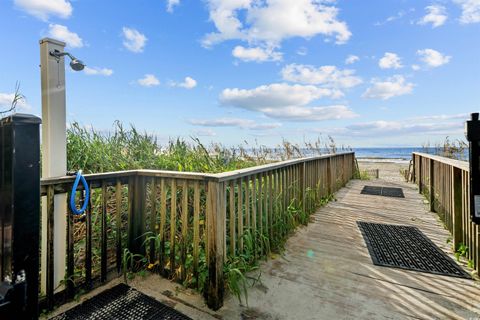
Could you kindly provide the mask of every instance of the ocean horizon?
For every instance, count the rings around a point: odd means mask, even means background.
[[[357,159],[386,159],[411,160],[413,152],[419,152],[434,153],[434,148],[427,149],[423,147],[371,147],[367,148],[352,148],[356,155]]]

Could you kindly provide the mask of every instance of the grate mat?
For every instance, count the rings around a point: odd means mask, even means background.
[[[390,197],[403,198],[405,197],[402,188],[385,187],[373,186],[364,186],[364,187],[361,192],[361,194],[372,195],[376,195]]]
[[[357,221],[357,225],[361,231],[374,265],[385,266],[430,273],[449,276],[465,278],[471,278],[469,274],[462,269],[458,264],[449,257],[440,249],[417,228],[410,226],[382,224]]]
[[[106,290],[77,306],[51,319],[58,320],[80,320],[120,319],[141,320],[154,319],[189,320],[190,318],[152,298],[124,284],[119,284],[112,288]]]

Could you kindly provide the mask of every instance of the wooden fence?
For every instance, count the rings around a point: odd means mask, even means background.
[[[472,263],[477,272],[480,271],[479,251],[480,247],[479,240],[479,229],[477,225],[471,222],[470,218],[469,175],[469,166],[468,162],[462,161],[421,153],[413,153],[413,174],[412,178],[415,183],[419,185],[419,192],[423,194],[429,200],[430,210],[437,213],[447,229],[451,232],[452,236],[453,247],[457,250],[462,244],[468,247],[468,252],[466,258]]]
[[[281,225],[296,217],[291,214],[292,208],[310,215],[323,199],[340,188],[354,175],[354,152],[291,160],[218,174],[209,174],[148,170],[137,170],[85,175],[91,194],[86,214],[82,216],[75,216],[70,212],[66,213],[67,225],[67,272],[64,291],[54,287],[53,252],[54,194],[70,192],[75,177],[50,178],[41,180],[41,195],[47,198],[47,248],[41,253],[47,255],[46,272],[46,295],[40,299],[50,307],[74,296],[80,289],[88,290],[119,275],[132,253],[144,256],[152,268],[162,275],[193,287],[202,287],[209,307],[216,310],[222,306],[225,283],[223,270],[225,261],[240,254],[245,250],[247,233],[252,236],[258,258],[266,254],[273,241],[289,235]],[[78,195],[83,195],[80,186]]]

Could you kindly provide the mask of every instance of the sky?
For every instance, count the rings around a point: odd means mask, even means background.
[[[0,0],[0,38],[4,42],[0,51],[0,110],[8,108],[17,81],[25,98],[18,106],[18,111],[41,115],[39,40],[46,36],[67,42],[66,50],[86,63],[87,67],[79,73],[66,68],[67,120],[104,131],[112,130],[115,119],[156,135],[162,143],[171,138],[196,136],[205,142],[216,141],[230,146],[246,142],[274,146],[284,139],[299,143],[331,135],[338,144],[360,147],[384,147],[415,146],[443,141],[446,136],[463,140],[464,121],[480,108],[480,0],[370,0],[366,1],[322,0],[64,0]]]

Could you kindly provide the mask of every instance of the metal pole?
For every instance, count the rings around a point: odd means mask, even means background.
[[[42,177],[46,178],[66,175],[67,169],[66,140],[66,106],[64,57],[56,58],[50,55],[52,50],[64,51],[65,43],[49,38],[40,39],[40,48],[42,107]],[[66,224],[67,209],[66,194],[59,194],[54,196],[54,287],[60,289],[60,282],[64,280],[66,267],[66,245],[67,241]],[[46,199],[42,199],[42,220],[41,291],[46,293],[46,272],[47,224]]]

